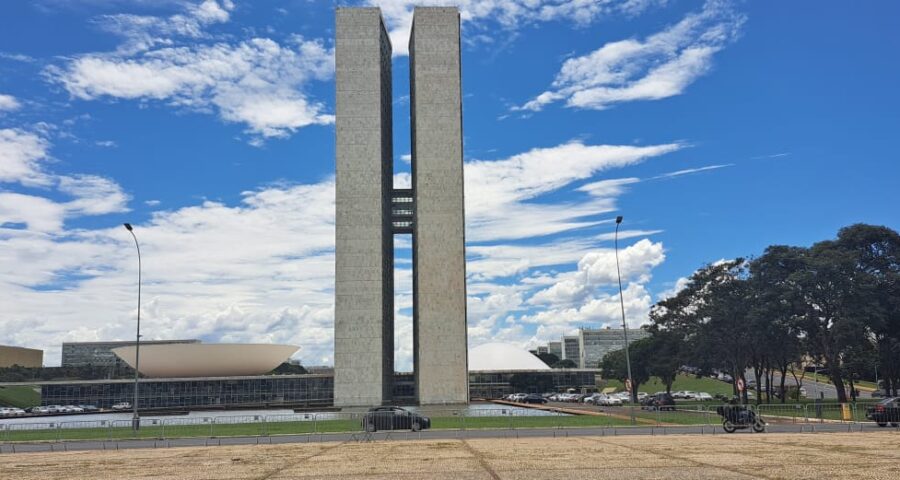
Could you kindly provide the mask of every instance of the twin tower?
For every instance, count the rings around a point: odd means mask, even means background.
[[[373,406],[391,403],[394,372],[394,234],[412,234],[413,262],[413,319],[414,367],[417,403],[424,405],[468,403],[468,393],[461,97],[460,20],[457,8],[416,7],[409,44],[412,189],[398,189],[393,187],[392,108],[392,47],[378,8],[338,8],[336,14],[336,219],[335,347],[334,402],[336,406]]]

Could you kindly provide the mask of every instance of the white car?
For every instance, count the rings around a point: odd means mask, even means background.
[[[63,411],[67,413],[80,413],[84,412],[84,409],[78,406],[72,405],[67,405],[63,407]]]
[[[114,410],[127,410],[131,408],[131,404],[128,402],[120,402],[115,404],[110,407]]]
[[[4,417],[8,417],[19,416],[25,415],[25,411],[21,409],[13,407],[2,407],[0,410],[0,416]]]
[[[709,393],[705,392],[698,392],[696,395],[695,399],[701,401],[711,401],[714,399],[713,398]]]
[[[617,397],[608,395],[605,395],[599,399],[598,398],[599,405],[608,406],[620,406],[623,404],[623,400]]]

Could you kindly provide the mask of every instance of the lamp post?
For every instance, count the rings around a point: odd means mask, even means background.
[[[637,402],[635,391],[636,386],[634,385],[630,360],[628,336],[624,305],[624,301],[618,255],[618,246],[617,239],[619,226],[623,220],[623,216],[616,216],[616,226],[614,238],[616,264],[619,290],[623,329],[625,344],[624,350],[625,350],[629,389],[629,395],[631,396],[632,406],[630,411],[631,417],[631,424],[635,423],[634,407],[633,404]]]
[[[134,397],[133,402],[133,410],[132,427],[134,431],[140,430],[140,419],[138,411],[139,389],[139,365],[140,333],[141,294],[141,258],[139,244],[133,230],[131,223],[124,223],[124,227],[130,232],[134,240],[137,251],[138,259],[138,293],[137,316],[136,342],[135,359]]]

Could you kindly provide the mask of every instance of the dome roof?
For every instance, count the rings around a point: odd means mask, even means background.
[[[468,371],[515,370],[550,370],[550,367],[537,357],[526,350],[510,344],[502,343],[488,343],[470,349],[468,353]]]
[[[149,344],[140,346],[140,372],[147,377],[162,378],[240,376],[261,375],[271,371],[299,350],[299,346],[266,344]],[[136,346],[127,346],[113,349],[112,352],[134,369],[136,352]]]

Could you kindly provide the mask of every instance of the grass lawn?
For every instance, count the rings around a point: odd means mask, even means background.
[[[33,429],[23,429],[28,427],[18,427],[0,435],[0,439],[12,441],[83,440],[144,438],[149,439],[173,438],[272,435],[351,432],[359,431],[361,427],[359,420],[325,420],[316,422],[308,421],[238,424],[215,424],[151,425],[143,426],[137,434],[127,427],[108,427],[51,429],[47,428]],[[624,426],[629,425],[629,420],[603,416],[508,416],[504,417],[432,417],[432,429],[458,429],[517,428],[562,428]]]
[[[672,387],[672,392],[684,390],[708,393],[713,396],[718,393],[730,396],[733,392],[731,384],[718,380],[706,377],[701,378],[691,375],[678,375]],[[649,381],[640,385],[639,391],[652,394],[658,391],[665,391],[665,385],[656,377],[652,377]],[[615,387],[619,390],[623,390],[624,386],[620,381],[610,379],[606,385],[610,387]]]
[[[22,408],[26,408],[40,404],[40,394],[35,387],[29,386],[8,386],[4,387],[0,387],[0,406],[8,406]]]

